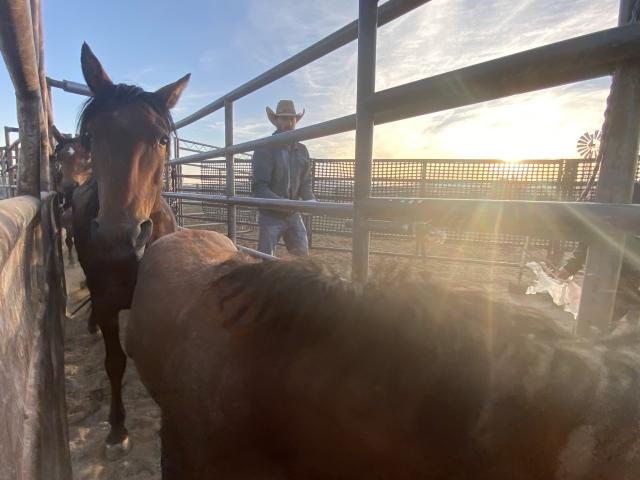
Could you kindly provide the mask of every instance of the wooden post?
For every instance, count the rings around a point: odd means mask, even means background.
[[[352,277],[355,281],[364,282],[368,277],[369,229],[367,219],[361,212],[362,202],[367,200],[371,194],[372,151],[374,126],[373,119],[373,111],[368,102],[375,91],[376,38],[377,34],[377,0],[359,0],[358,37],[357,95],[356,104],[356,138],[354,184],[354,215],[352,255]]]
[[[636,61],[619,65],[614,72],[609,100],[607,121],[608,127],[604,134],[601,145],[603,149],[602,163],[596,198],[598,202],[631,203],[638,155],[638,146],[640,139],[640,63]],[[594,327],[603,332],[607,332],[610,328],[624,252],[625,235],[617,233],[593,232],[597,234],[589,247],[577,325],[578,333],[586,334]],[[619,25],[627,24],[631,14],[632,0],[622,0],[620,4]]]
[[[43,107],[39,76],[39,69],[36,54],[36,44],[34,38],[34,25],[30,3],[25,0],[2,0],[0,4],[0,49],[16,92],[18,121],[21,141],[20,156],[18,164],[18,194],[28,194],[39,197],[40,193],[40,185],[41,131]]]
[[[48,131],[49,119],[49,102],[46,78],[44,66],[44,53],[41,8],[40,0],[31,0],[31,6],[34,37],[34,43],[36,51],[36,57],[38,68],[38,75],[41,97],[41,106],[39,114],[40,152],[39,158],[40,168],[40,191],[49,191],[53,183],[49,163],[49,158],[52,152]]]
[[[226,153],[226,187],[225,192],[228,198],[235,196],[234,154],[230,153]],[[225,117],[225,147],[233,146],[233,102],[226,101],[224,105]],[[236,205],[227,205],[227,236],[236,244]]]

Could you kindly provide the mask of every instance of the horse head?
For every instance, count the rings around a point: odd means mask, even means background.
[[[60,133],[56,127],[52,126],[51,130],[56,141],[56,145],[53,156],[54,174],[54,179],[56,187],[56,191],[61,195],[64,202],[64,206],[69,206],[71,203],[73,191],[79,186],[84,184],[92,175],[91,158],[89,151],[82,145],[80,138]]]
[[[113,83],[92,51],[85,42],[82,47],[81,62],[84,77],[93,95],[84,106],[79,121],[80,136],[82,143],[91,154],[94,179],[97,183],[99,207],[98,216],[92,220],[90,228],[90,241],[94,251],[110,260],[131,258],[140,259],[153,232],[152,212],[160,209],[163,165],[169,154],[169,136],[174,127],[170,113],[189,81],[190,74],[153,92],[148,92],[136,86]]]

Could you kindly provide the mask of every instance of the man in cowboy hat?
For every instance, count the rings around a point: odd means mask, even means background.
[[[307,148],[303,144],[296,142],[290,145],[255,149],[253,157],[252,191],[255,197],[262,198],[301,200],[315,200],[312,190],[311,162]],[[260,209],[258,250],[273,255],[278,240],[282,237],[289,252],[295,255],[308,256],[308,247],[307,232],[299,212],[287,212],[265,209]],[[266,107],[268,119],[276,128],[275,134],[293,130],[304,114],[304,110],[300,113],[296,112],[293,100],[279,100],[275,113],[271,108]]]

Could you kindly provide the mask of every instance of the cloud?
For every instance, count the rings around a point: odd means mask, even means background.
[[[609,0],[595,3],[587,0],[558,2],[549,0],[519,2],[515,7],[511,0],[480,2],[469,0],[436,0],[381,28],[378,36],[376,90],[383,89],[495,58],[615,26],[617,19],[617,1]],[[575,155],[575,138],[586,129],[600,128],[609,82],[602,80],[546,90],[375,127],[374,153],[376,157],[399,158],[422,157],[545,158]],[[307,66],[292,75],[296,96],[307,108],[307,121],[311,124],[355,112],[357,54],[355,43]],[[307,24],[305,32],[313,32],[314,39],[324,27],[336,22],[335,15],[331,22],[319,14],[345,9],[336,2],[316,2],[321,4],[304,13],[291,8],[278,25],[284,27],[280,37],[283,43],[301,48],[301,36],[291,36],[288,25]],[[314,140],[315,156],[353,156],[355,137],[351,134]],[[335,25],[321,34],[325,35],[336,29]]]
[[[525,50],[615,26],[618,7],[618,0],[564,0],[524,0],[516,3],[511,0],[435,0],[378,29],[376,89],[380,90]],[[553,158],[575,156],[575,141],[583,131],[600,128],[609,86],[609,79],[599,79],[426,115],[375,127],[374,156],[381,158],[446,158],[463,157],[486,158]],[[357,18],[357,3],[338,0],[314,2],[248,0],[244,24],[234,31],[233,48],[242,52],[250,69],[257,64],[256,74],[270,68]],[[356,95],[357,43],[352,43],[306,66],[255,94],[250,104],[273,104],[277,98],[293,97],[298,108],[307,108],[301,127],[355,113]],[[354,158],[355,132],[306,141],[314,157]],[[268,136],[272,130],[260,108],[236,122],[234,134],[237,142]],[[224,131],[220,122],[211,122],[197,131],[206,138]],[[180,110],[190,111],[201,106],[204,99],[193,96],[180,103]],[[219,52],[205,51],[199,60],[205,65],[217,62]]]

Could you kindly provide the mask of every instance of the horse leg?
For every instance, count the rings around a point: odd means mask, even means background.
[[[131,448],[127,430],[124,424],[126,415],[122,399],[122,380],[126,366],[126,356],[120,343],[119,332],[119,326],[117,312],[113,314],[106,315],[98,319],[99,325],[102,332],[106,352],[105,365],[111,388],[111,401],[109,418],[110,430],[106,440],[106,456],[108,460],[115,460],[126,454]]]
[[[184,478],[184,469],[180,444],[178,434],[163,414],[160,434],[161,440],[161,476],[162,480],[176,480]]]
[[[98,333],[98,320],[96,310],[97,309],[93,308],[93,303],[92,305],[92,309],[88,319],[87,326],[88,331],[90,334],[94,334]],[[84,283],[87,280],[83,280]]]
[[[65,242],[68,249],[69,257],[69,265],[74,265],[75,261],[74,260],[73,253],[72,249],[74,244],[72,235],[67,231],[65,239]]]

